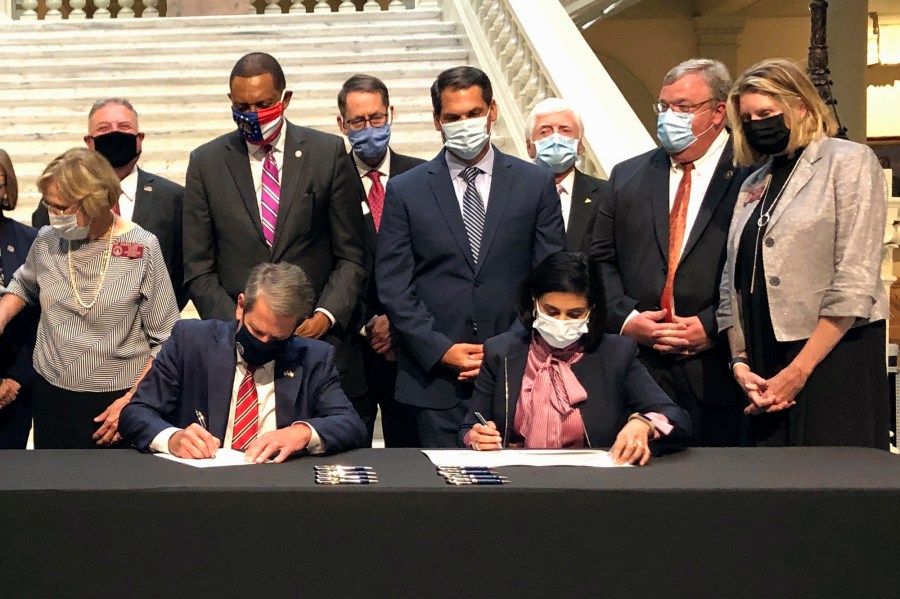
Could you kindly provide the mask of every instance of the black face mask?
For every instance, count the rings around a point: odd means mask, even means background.
[[[117,131],[113,131],[105,134],[93,137],[95,150],[106,158],[114,168],[122,168],[140,155],[137,149],[137,135]]]
[[[743,131],[751,148],[759,154],[768,155],[774,155],[783,152],[788,146],[791,130],[786,126],[783,113],[762,119],[743,121]]]
[[[255,337],[246,327],[242,322],[236,334],[236,342],[240,353],[246,363],[251,366],[258,367],[274,360],[283,350],[290,341],[290,337],[286,339],[264,342]]]

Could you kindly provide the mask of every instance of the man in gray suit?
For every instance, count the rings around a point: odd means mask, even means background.
[[[230,319],[251,269],[261,262],[289,262],[300,266],[310,279],[317,298],[314,314],[301,323],[296,334],[310,338],[322,338],[337,345],[337,366],[343,373],[352,368],[342,344],[365,277],[364,225],[360,205],[364,197],[341,138],[289,123],[283,115],[291,100],[281,65],[269,54],[251,53],[239,59],[231,72],[229,97],[237,129],[194,149],[187,168],[184,207],[184,264],[186,289],[202,318]],[[366,390],[344,388],[351,398]]]
[[[182,204],[184,188],[176,183],[143,170],[137,166],[145,136],[139,127],[137,112],[129,101],[123,98],[104,98],[95,102],[88,115],[88,134],[84,137],[85,145],[106,157],[113,167],[120,181],[122,192],[116,209],[121,216],[136,223],[153,234],[158,238],[180,310],[185,306],[187,299],[183,286],[182,237]],[[39,228],[50,224],[47,209],[40,203],[32,216],[32,225]]]

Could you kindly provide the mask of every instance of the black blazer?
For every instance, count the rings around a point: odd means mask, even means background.
[[[137,168],[137,189],[132,220],[146,230],[154,234],[158,239],[176,297],[179,310],[183,309],[187,302],[187,294],[183,285],[182,228],[182,206],[184,187],[165,178],[150,173]],[[32,215],[32,225],[38,229],[49,224],[49,217],[45,207],[40,203]]]
[[[317,306],[327,310],[335,317],[339,329],[347,327],[364,282],[366,257],[363,220],[360,205],[364,198],[355,172],[348,160],[343,140],[336,136],[286,122],[279,211],[273,248],[268,247],[263,236],[258,203],[251,172],[247,144],[236,129],[195,149],[191,154],[187,171],[184,204],[184,263],[185,285],[202,318],[233,319],[237,295],[242,292],[251,268],[261,263],[287,261],[302,267],[317,294]]]
[[[586,174],[576,169],[573,184],[571,199],[572,200],[566,233],[567,251],[589,253],[595,220],[596,208],[604,196],[610,193],[608,182]]]
[[[457,382],[457,374],[439,364],[444,354],[454,343],[479,343],[510,328],[515,320],[514,298],[518,285],[537,263],[548,255],[565,248],[565,234],[559,200],[550,171],[495,150],[493,172],[478,265],[473,260],[460,208],[443,151],[434,159],[388,181],[385,208],[378,237],[375,270],[378,295],[399,338],[398,372],[396,398],[402,403],[433,409],[450,409],[470,396],[473,384]]]
[[[589,446],[596,448],[611,447],[630,414],[654,412],[664,415],[675,428],[665,439],[665,445],[684,444],[691,438],[691,422],[688,413],[673,402],[655,382],[639,360],[637,343],[632,339],[607,333],[596,350],[584,354],[581,360],[572,365],[572,369],[588,396],[580,409]],[[514,421],[527,361],[531,333],[521,328],[490,339],[485,343],[482,367],[477,379],[467,415],[461,426],[458,441],[462,447],[465,434],[478,422],[475,410],[496,424],[505,445],[514,429]]]

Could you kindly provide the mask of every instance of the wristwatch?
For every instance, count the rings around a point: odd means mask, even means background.
[[[744,364],[750,366],[748,359],[740,356],[736,356],[730,360],[729,365],[729,369],[732,371],[737,364]]]

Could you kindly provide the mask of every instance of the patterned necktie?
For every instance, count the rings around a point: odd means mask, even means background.
[[[686,219],[691,190],[691,172],[694,168],[693,163],[685,163],[683,167],[683,174],[675,195],[673,206],[670,213],[669,222],[668,266],[666,280],[660,301],[661,308],[667,309],[666,322],[673,322],[673,317],[675,313],[674,298],[674,279],[680,258],[686,227]]]
[[[258,395],[254,379],[255,368],[248,365],[238,391],[238,399],[236,404],[232,440],[232,449],[243,450],[256,438],[258,429]]]
[[[482,172],[478,167],[471,166],[464,169],[460,176],[466,181],[467,185],[463,198],[463,218],[469,241],[474,263],[478,264],[480,244],[485,221],[485,210],[483,201],[475,185],[475,180],[478,174]]]
[[[381,174],[378,170],[370,170],[366,176],[370,178],[372,182],[368,195],[367,202],[374,221],[376,232],[379,230],[381,217],[383,210],[385,194],[384,188],[380,180]]]
[[[279,203],[280,189],[278,168],[274,158],[274,147],[268,144],[262,147],[265,155],[261,180],[261,217],[264,237],[269,247],[273,246]]]
[[[557,184],[556,188],[557,192],[559,198],[563,217],[564,221],[564,226],[567,231],[568,226],[569,214],[566,210],[563,204],[563,196],[568,193],[565,188],[562,184]]]

